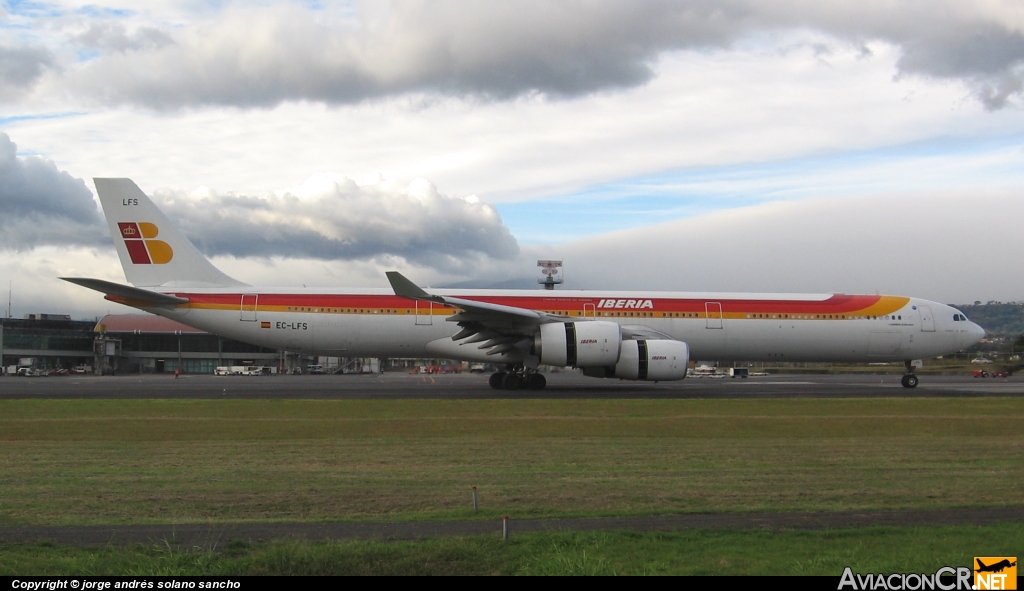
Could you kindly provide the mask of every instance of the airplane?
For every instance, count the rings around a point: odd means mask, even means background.
[[[901,382],[906,389],[919,385],[914,370],[921,360],[962,350],[979,341],[986,332],[954,307],[914,297],[882,295],[649,292],[636,291],[423,289],[396,271],[386,273],[392,289],[305,289],[250,286],[221,272],[172,224],[132,180],[124,178],[96,178],[96,189],[129,286],[97,279],[66,277],[61,279],[104,293],[107,299],[219,335],[278,350],[340,357],[443,358],[469,362],[489,362],[504,368],[490,376],[490,387],[509,390],[545,388],[546,380],[537,368],[542,365],[579,368],[586,376],[646,381],[672,381],[685,379],[689,360],[809,362],[904,362],[906,370]]]
[[[977,572],[988,572],[997,573],[1007,568],[1016,566],[1017,562],[1004,559],[993,564],[989,565],[985,565],[980,559],[975,559],[978,564]]]

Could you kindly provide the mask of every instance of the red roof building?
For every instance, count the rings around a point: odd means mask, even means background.
[[[135,334],[156,333],[176,334],[183,333],[210,334],[203,331],[160,316],[148,314],[105,315],[96,325],[95,331],[101,333],[131,333]]]

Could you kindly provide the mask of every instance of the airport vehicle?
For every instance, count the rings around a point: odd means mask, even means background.
[[[823,294],[690,293],[625,291],[424,290],[397,272],[387,272],[392,289],[303,289],[254,287],[231,278],[213,266],[130,179],[96,179],[95,184],[129,286],[90,278],[62,278],[103,293],[111,300],[231,338],[281,350],[341,357],[439,357],[469,362],[500,364],[504,369],[493,374],[488,383],[497,389],[544,388],[546,378],[536,370],[541,365],[580,368],[586,376],[656,381],[684,380],[690,358],[726,361],[762,361],[905,362],[904,388],[916,388],[918,360],[962,350],[981,340],[985,331],[951,306],[906,296]]]
[[[264,366],[219,366],[214,369],[214,376],[254,376],[271,375],[277,373],[276,368]]]

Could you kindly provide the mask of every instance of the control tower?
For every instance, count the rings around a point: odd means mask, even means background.
[[[537,283],[544,285],[545,290],[553,290],[556,284],[563,284],[563,279],[562,260],[538,260],[537,265],[542,271]]]

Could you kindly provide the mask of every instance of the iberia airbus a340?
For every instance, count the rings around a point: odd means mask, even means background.
[[[454,360],[497,363],[505,368],[489,380],[494,389],[543,388],[546,380],[536,369],[539,365],[580,368],[586,376],[654,381],[684,380],[690,358],[729,361],[906,362],[902,386],[915,388],[914,361],[966,349],[983,338],[984,330],[948,305],[911,297],[878,295],[484,290],[422,289],[397,272],[386,273],[393,289],[302,289],[254,287],[231,278],[213,266],[130,179],[95,179],[97,191],[129,286],[88,278],[63,279],[105,293],[106,298],[213,333],[278,350],[346,357],[440,357]]]

